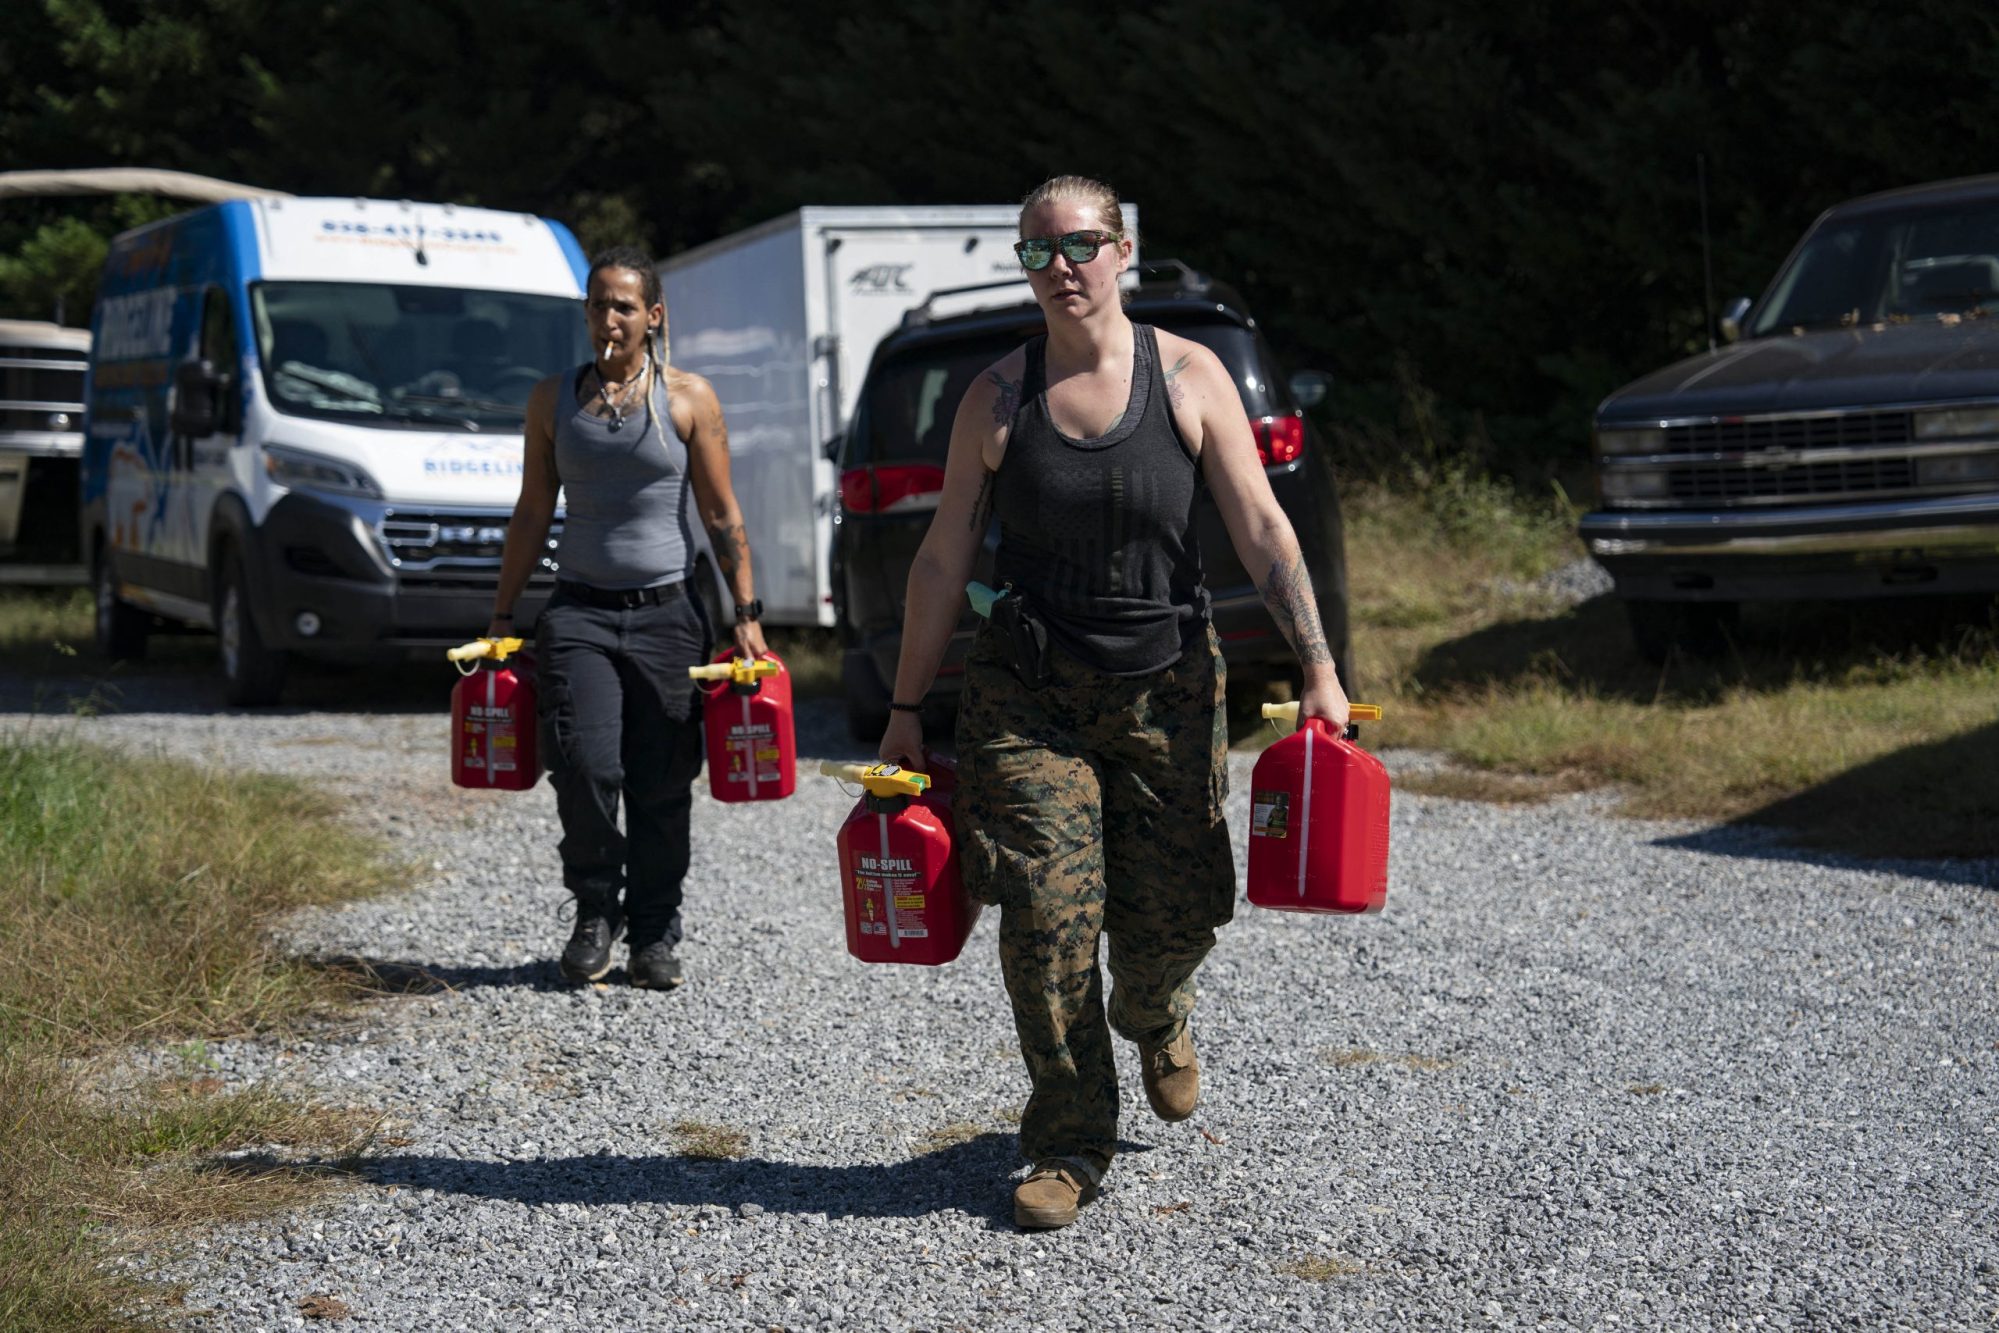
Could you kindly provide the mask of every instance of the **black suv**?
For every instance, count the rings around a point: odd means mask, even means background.
[[[976,293],[936,292],[878,344],[848,430],[832,447],[840,473],[840,508],[833,523],[832,582],[850,727],[856,739],[875,740],[886,726],[910,565],[937,505],[953,418],[963,393],[981,371],[1045,327],[1038,306],[1028,302],[945,317],[933,313],[938,302]],[[1172,260],[1138,265],[1139,282],[1126,305],[1130,317],[1202,343],[1216,352],[1236,380],[1274,491],[1297,532],[1344,685],[1350,685],[1344,544],[1334,475],[1322,442],[1300,409],[1299,394],[1324,393],[1323,377],[1301,375],[1296,386],[1286,382],[1243,302],[1233,290]],[[1298,687],[1296,658],[1276,628],[1204,487],[1198,522],[1207,583],[1232,682],[1286,680]],[[945,703],[956,696],[975,619],[968,609],[947,653],[931,699]],[[1000,531],[996,520],[987,534],[974,577],[989,583]]]

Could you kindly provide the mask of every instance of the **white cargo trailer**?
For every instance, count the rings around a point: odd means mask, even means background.
[[[838,482],[824,446],[844,428],[876,344],[933,291],[1020,279],[1015,255],[1017,205],[918,207],[808,207],[682,253],[661,264],[672,364],[710,379],[724,409],[730,436],[733,482],[743,507],[767,622],[788,625],[832,625],[829,546]],[[1136,208],[1125,204],[1126,226],[1137,229]],[[1027,299],[1024,281],[1009,299]]]

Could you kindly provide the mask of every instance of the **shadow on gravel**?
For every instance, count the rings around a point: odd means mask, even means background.
[[[370,958],[354,955],[303,957],[301,965],[327,975],[348,989],[366,996],[425,995],[470,989],[508,987],[548,992],[575,989],[575,985],[562,978],[553,959],[510,966],[453,965]]]
[[[1906,748],[1849,770],[1811,788],[1747,814],[1720,828],[1658,841],[1659,845],[1726,855],[1847,867],[1893,869],[1897,874],[1987,888],[1999,888],[1999,766],[1991,758],[1999,742],[1999,722],[1949,739]],[[1807,834],[1814,846],[1804,848],[1782,839]]]
[[[608,1154],[548,1160],[501,1162],[420,1156],[363,1157],[341,1164],[378,1185],[431,1190],[523,1203],[715,1205],[737,1210],[747,1204],[770,1213],[835,1217],[913,1217],[956,1211],[1011,1230],[1010,1194],[1004,1183],[1019,1164],[1014,1134],[993,1131],[955,1145],[897,1162],[833,1167],[748,1159],[721,1160],[677,1155],[635,1156]]]

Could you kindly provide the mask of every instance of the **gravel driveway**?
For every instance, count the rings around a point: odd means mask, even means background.
[[[356,820],[386,832],[419,868],[404,894],[295,920],[294,946],[445,983],[371,1004],[366,1028],[281,1046],[238,1041],[211,1048],[228,1080],[270,1079],[391,1116],[355,1187],[304,1213],[210,1233],[153,1266],[223,1329],[290,1328],[345,1306],[345,1327],[1102,1329],[1610,1327],[1992,1329],[1999,1315],[1999,862],[1860,863],[1792,852],[1757,833],[1611,819],[1593,797],[1524,809],[1396,795],[1389,910],[1374,919],[1297,918],[1242,906],[1207,968],[1195,1026],[1207,1087],[1194,1120],[1169,1127],[1148,1115],[1133,1060],[1124,1059],[1124,1147],[1100,1198],[1071,1229],[1024,1235],[1010,1225],[1013,1130],[1024,1089],[986,915],[961,960],[940,970],[861,966],[842,947],[832,836],[852,799],[817,776],[781,805],[723,806],[697,796],[684,990],[662,994],[609,985],[565,987],[549,961],[564,938],[551,793],[468,794],[447,785],[443,679],[431,672],[347,706],[365,677],[307,681],[300,711],[228,715],[205,677],[134,677],[115,716],[35,724],[199,760],[299,774],[354,796]],[[805,705],[800,755],[857,758],[830,706]],[[0,687],[1,725],[20,725],[31,691]],[[1238,756],[1232,826],[1242,830],[1249,759]]]

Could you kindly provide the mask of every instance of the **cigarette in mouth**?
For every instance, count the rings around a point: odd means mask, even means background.
[[[600,359],[604,359],[608,360],[614,349],[614,343],[608,340],[605,345]]]

